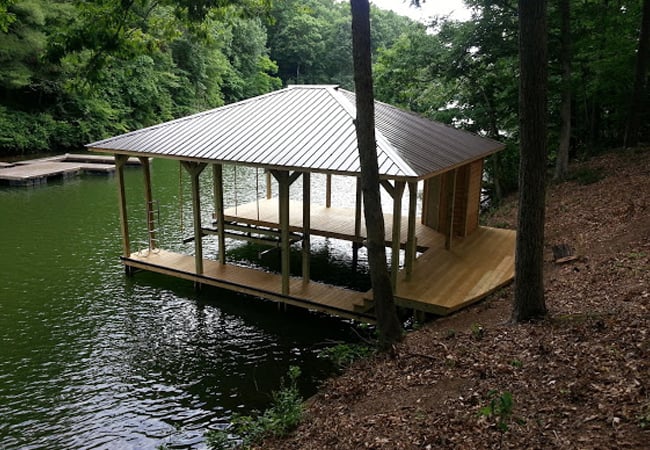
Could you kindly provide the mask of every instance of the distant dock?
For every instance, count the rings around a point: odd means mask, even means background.
[[[115,172],[114,157],[107,155],[77,154],[66,154],[56,156],[8,163],[0,161],[0,184],[26,187],[44,184],[53,179],[65,179],[78,176],[83,173],[90,173],[111,174]],[[129,158],[127,165],[137,166],[141,165],[139,158]]]

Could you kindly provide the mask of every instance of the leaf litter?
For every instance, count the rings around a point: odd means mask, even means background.
[[[574,172],[594,171],[601,175],[597,181],[582,185],[578,179],[548,186],[547,197],[545,259],[545,294],[549,315],[545,321],[516,325],[509,322],[513,294],[512,286],[501,290],[482,302],[448,317],[440,318],[407,335],[396,347],[394,357],[383,355],[356,362],[341,375],[325,382],[318,394],[309,400],[305,419],[288,438],[264,441],[259,449],[475,449],[500,448],[561,449],[650,449],[650,311],[650,148],[614,151],[571,166]],[[486,225],[515,227],[517,198],[512,197],[486,219]],[[552,246],[564,244],[574,248],[578,258],[562,265],[553,263]]]

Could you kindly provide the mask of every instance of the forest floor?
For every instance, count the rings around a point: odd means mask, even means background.
[[[545,259],[546,302],[549,312],[546,321],[514,325],[509,321],[513,295],[512,285],[498,292],[482,302],[449,317],[437,319],[408,334],[396,348],[395,357],[379,356],[358,361],[341,375],[325,382],[318,394],[309,401],[304,421],[288,438],[263,442],[262,449],[389,449],[484,448],[579,449],[650,448],[650,148],[633,151],[614,151],[571,166],[572,180],[548,186],[547,196]],[[517,201],[515,197],[507,199],[501,208],[485,219],[487,225],[515,228]],[[565,243],[574,248],[578,259],[562,264],[555,264],[551,246]]]

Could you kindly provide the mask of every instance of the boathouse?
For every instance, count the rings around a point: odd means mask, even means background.
[[[143,269],[276,301],[368,321],[373,321],[372,293],[323,284],[310,279],[310,237],[323,236],[351,241],[355,251],[365,240],[361,193],[357,182],[355,208],[332,207],[330,185],[332,174],[359,178],[360,168],[354,121],[355,114],[355,94],[334,85],[299,85],[86,145],[91,151],[115,154],[123,250],[122,261],[128,269]],[[393,210],[385,212],[386,245],[392,248],[391,273],[397,305],[438,314],[447,314],[480,299],[513,279],[515,231],[479,227],[480,192],[484,158],[505,148],[501,143],[438,123],[384,103],[376,102],[376,139],[381,185],[392,199]],[[177,159],[191,179],[194,243],[194,253],[188,256],[157,247],[149,158]],[[130,240],[123,168],[129,157],[138,157],[142,161],[149,251],[133,251]],[[224,204],[223,166],[232,164],[265,170],[268,196],[255,202],[228,209]],[[277,242],[281,252],[281,273],[272,273],[226,263],[227,237]],[[326,200],[324,205],[311,204],[310,176],[315,173],[326,175]],[[200,174],[207,168],[212,171],[213,203],[208,205],[200,204]],[[292,242],[302,243],[300,276],[292,275],[289,255]],[[204,235],[216,234],[218,248],[215,259],[204,258]],[[302,176],[302,199],[289,200],[290,185]],[[210,208],[213,220],[205,224],[200,211]],[[271,176],[278,182],[276,196],[271,191]]]

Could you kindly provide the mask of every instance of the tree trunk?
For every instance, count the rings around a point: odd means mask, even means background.
[[[650,57],[650,0],[644,0],[639,41],[635,74],[635,81],[630,106],[624,139],[624,147],[633,147],[637,145],[639,137],[640,117],[642,113],[642,106],[645,96],[647,81],[648,64]]]
[[[555,170],[555,180],[562,180],[566,177],[568,170],[569,152],[571,132],[571,96],[572,92],[571,85],[571,47],[570,24],[570,0],[559,0],[559,6],[561,17],[561,53],[562,75],[562,97],[560,113],[561,120],[560,133],[560,139]]]
[[[545,210],[545,176],[547,156],[547,113],[546,109],[547,69],[547,43],[546,0],[519,0],[520,94],[519,98],[521,159],[520,157],[518,229],[516,244],[515,279],[515,295],[512,318],[517,322],[542,317],[546,314],[543,277],[544,216]]]
[[[374,115],[374,101],[371,62],[369,0],[351,0],[354,76],[355,84],[357,117],[356,118],[356,127],[361,169],[361,185],[367,233],[368,258],[379,336],[379,347],[386,350],[402,338],[402,328],[397,316],[390,279],[386,263],[384,223],[380,195],[379,174],[376,147]]]

